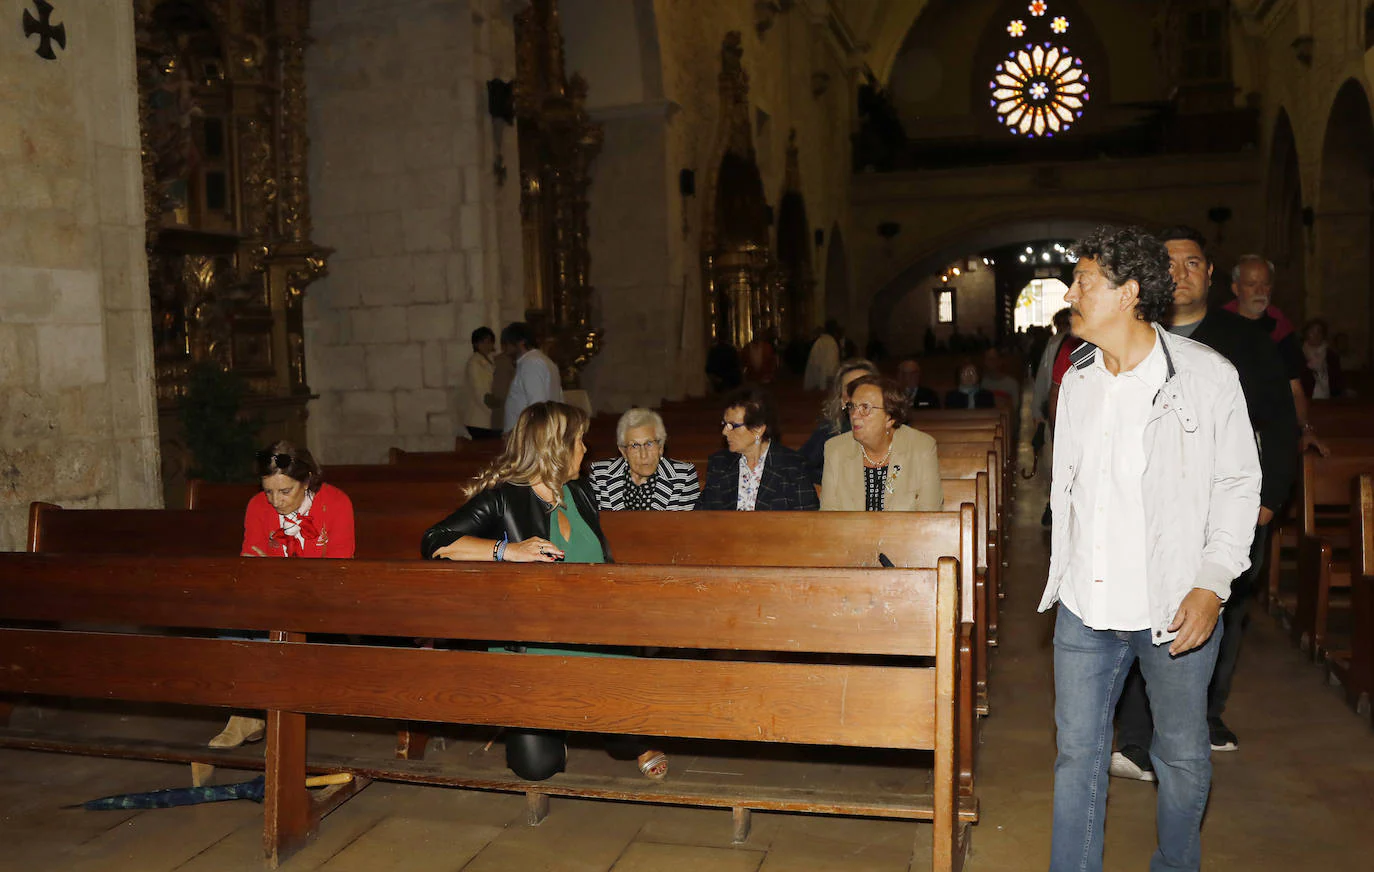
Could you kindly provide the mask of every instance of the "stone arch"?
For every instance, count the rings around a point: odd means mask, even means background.
[[[850,281],[848,257],[843,235],[838,223],[832,226],[827,252],[824,291],[825,299],[824,312],[827,320],[833,319],[843,324],[850,314]]]
[[[1348,336],[1347,365],[1363,369],[1370,363],[1371,247],[1374,237],[1371,215],[1374,205],[1374,119],[1368,94],[1358,80],[1350,79],[1341,86],[1332,105],[1323,136],[1314,220],[1316,250],[1314,282],[1307,295],[1309,314],[1341,313],[1341,331]]]
[[[1270,140],[1266,200],[1265,253],[1275,265],[1275,301],[1291,318],[1302,320],[1306,315],[1307,261],[1308,229],[1304,223],[1304,199],[1296,139],[1287,111],[1280,109]]]
[[[939,271],[956,258],[1025,241],[1062,238],[1078,239],[1103,223],[1122,224],[1149,224],[1139,216],[1100,212],[1084,218],[1070,218],[1040,215],[1012,216],[995,223],[982,222],[964,227],[931,242],[908,260],[907,265],[874,292],[868,301],[868,323],[872,335],[881,335],[896,306],[922,278]]]

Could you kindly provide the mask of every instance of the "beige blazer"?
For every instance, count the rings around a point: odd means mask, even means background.
[[[929,435],[907,426],[901,426],[894,431],[892,449],[889,464],[888,483],[893,491],[886,496],[885,511],[940,511],[943,504],[943,498],[936,441]],[[864,511],[865,505],[863,451],[851,432],[831,437],[826,443],[821,499],[821,511]]]

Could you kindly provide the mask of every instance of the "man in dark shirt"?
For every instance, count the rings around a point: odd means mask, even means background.
[[[1284,364],[1295,405],[1302,437],[1301,449],[1315,448],[1324,456],[1330,452],[1317,438],[1310,422],[1307,395],[1302,384],[1302,377],[1306,364],[1299,337],[1290,320],[1271,301],[1274,276],[1274,265],[1259,254],[1247,254],[1240,257],[1233,268],[1231,290],[1236,297],[1223,307],[1258,324],[1275,345]]]
[[[1207,297],[1212,271],[1201,234],[1189,227],[1168,229],[1159,236],[1169,250],[1176,287],[1171,332],[1204,344],[1226,357],[1237,370],[1251,420],[1259,442],[1262,473],[1261,502],[1250,558],[1252,567],[1233,582],[1231,596],[1223,612],[1223,636],[1209,691],[1208,725],[1213,751],[1234,751],[1239,740],[1221,719],[1234,675],[1249,608],[1265,553],[1268,525],[1288,495],[1296,474],[1299,427],[1286,372],[1278,350],[1256,323],[1224,309],[1207,307]],[[1143,681],[1137,669],[1128,677],[1117,712],[1119,750],[1112,755],[1111,775],[1147,781],[1155,780],[1149,749],[1154,731]]]
[[[932,389],[921,384],[921,377],[922,373],[920,361],[915,355],[908,355],[902,359],[898,366],[898,381],[907,393],[913,409],[940,409],[940,398],[938,393]]]

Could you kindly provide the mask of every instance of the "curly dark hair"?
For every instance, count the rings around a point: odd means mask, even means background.
[[[1138,227],[1116,227],[1104,225],[1096,229],[1074,244],[1071,250],[1075,258],[1092,258],[1113,286],[1119,286],[1130,280],[1136,280],[1140,288],[1135,313],[1137,318],[1148,323],[1164,321],[1172,312],[1175,283],[1171,275],[1171,265],[1167,248],[1153,235]]]

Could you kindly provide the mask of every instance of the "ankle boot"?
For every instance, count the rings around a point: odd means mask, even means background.
[[[238,747],[243,744],[260,741],[265,735],[265,720],[241,716],[231,716],[224,730],[209,741],[208,747],[222,749]]]

